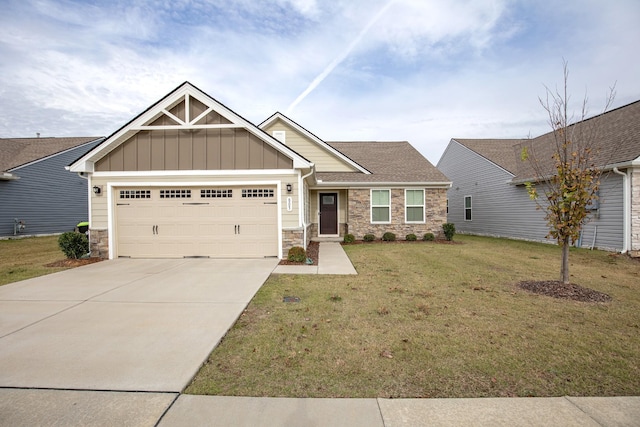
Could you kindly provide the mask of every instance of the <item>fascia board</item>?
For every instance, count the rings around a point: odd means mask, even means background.
[[[442,188],[449,188],[452,186],[452,182],[317,182],[312,188],[340,187],[363,188],[386,187],[419,187]]]

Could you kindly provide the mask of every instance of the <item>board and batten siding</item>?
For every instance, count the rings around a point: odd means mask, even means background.
[[[91,184],[103,187],[104,193],[98,196],[92,193],[92,208],[91,229],[108,229],[108,202],[106,192],[108,182],[117,188],[119,182],[126,183],[134,183],[138,182],[143,183],[155,182],[154,188],[161,188],[161,183],[165,182],[173,188],[180,187],[180,183],[185,183],[184,188],[191,187],[190,183],[198,183],[197,187],[226,187],[230,181],[239,185],[243,182],[254,183],[264,181],[274,182],[281,181],[280,205],[283,228],[295,229],[300,227],[299,207],[298,174],[289,174],[241,176],[229,175],[218,175],[214,177],[203,175],[175,176],[153,176],[153,178],[140,176],[125,176],[115,177],[111,175],[102,175],[98,173],[93,175]],[[292,198],[292,210],[288,212],[286,201],[288,197]],[[292,192],[287,194],[286,187],[287,182],[292,184]],[[263,184],[255,184],[257,188]],[[139,188],[147,188],[142,184]]]
[[[54,234],[73,230],[77,222],[88,220],[88,184],[86,180],[64,168],[100,142],[95,141],[65,151],[12,170],[13,174],[20,178],[16,180],[0,181],[0,236],[14,236],[14,219],[26,221],[26,228],[20,235],[31,235]]]
[[[328,151],[322,148],[316,143],[310,140],[305,136],[301,134],[296,130],[279,120],[278,120],[263,130],[272,136],[274,131],[285,131],[285,145],[289,147],[307,159],[315,164],[315,168],[317,172],[352,172],[356,170],[353,167],[342,161]]]
[[[530,199],[525,186],[511,184],[512,174],[455,141],[451,141],[437,166],[453,183],[448,192],[448,222],[454,223],[458,231],[463,233],[546,242],[551,241],[545,237],[548,231],[543,211],[536,209],[536,203]],[[595,247],[610,250],[621,250],[623,241],[622,216],[622,181],[613,175],[606,175],[602,185],[599,218],[593,217],[583,229],[582,247],[590,247],[593,243],[593,235],[597,227]],[[472,221],[466,221],[464,202],[466,196],[472,196]]]
[[[291,169],[294,161],[244,129],[201,129],[199,130],[164,130],[140,131],[119,145],[95,164],[96,172],[117,171],[153,171],[176,170],[245,170],[268,169]]]

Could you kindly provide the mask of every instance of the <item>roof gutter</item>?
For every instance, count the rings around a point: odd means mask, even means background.
[[[328,188],[335,187],[351,187],[355,188],[359,187],[364,188],[369,188],[374,186],[401,187],[415,186],[437,188],[449,188],[452,186],[452,182],[333,182],[335,181],[327,182],[323,182],[318,180],[314,188],[324,187]]]
[[[2,172],[0,175],[0,180],[5,181],[15,180],[19,179],[19,177],[11,173],[7,172]]]
[[[614,167],[613,172],[623,177],[623,247],[621,253],[628,253],[629,248],[631,229],[631,190],[630,186],[631,182],[629,178],[628,172],[621,172],[618,167]]]

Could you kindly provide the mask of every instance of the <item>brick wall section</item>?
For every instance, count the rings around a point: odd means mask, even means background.
[[[360,240],[366,234],[373,234],[379,240],[385,232],[394,232],[398,240],[403,240],[407,234],[414,233],[420,240],[427,231],[439,238],[443,237],[442,226],[446,221],[446,207],[447,189],[425,189],[425,224],[405,224],[405,195],[404,188],[391,188],[391,224],[370,224],[370,189],[349,189],[349,217],[348,228],[350,233]]]
[[[109,256],[109,251],[108,230],[100,230],[92,229],[89,234],[89,238],[91,257],[97,257],[107,259]]]
[[[631,180],[631,247],[632,255],[636,256],[640,256],[640,168],[635,168],[632,173]]]

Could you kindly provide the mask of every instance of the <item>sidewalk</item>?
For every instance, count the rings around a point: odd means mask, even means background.
[[[322,274],[345,275],[357,275],[357,272],[341,246],[338,242],[320,242],[319,251],[319,265],[307,266],[309,265],[278,265],[273,272],[275,274]]]

